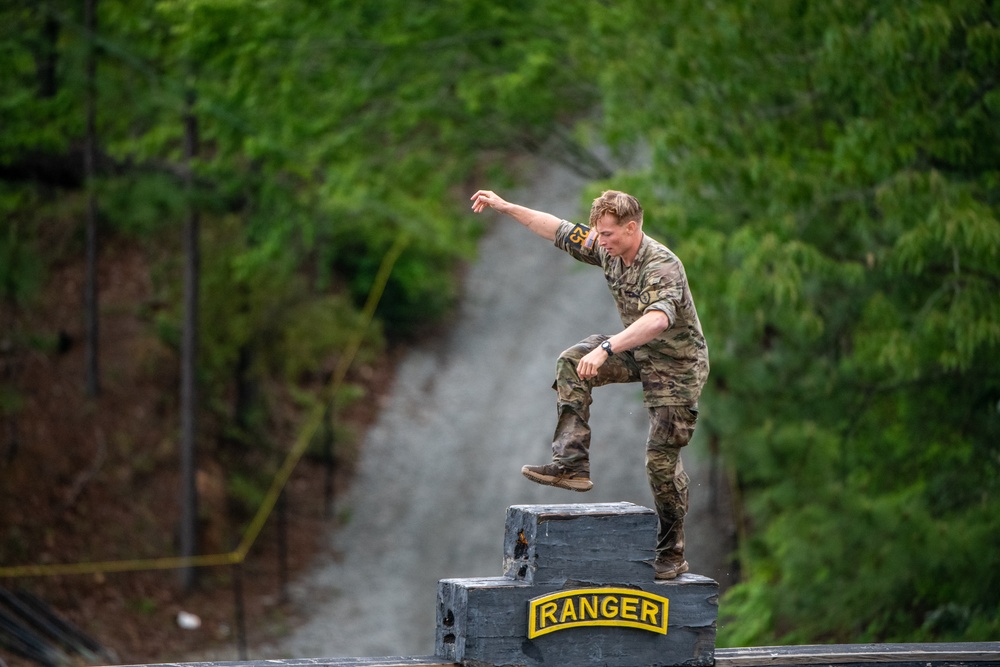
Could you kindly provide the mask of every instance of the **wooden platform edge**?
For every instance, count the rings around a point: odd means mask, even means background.
[[[995,665],[1000,666],[1000,642],[976,643],[896,644],[862,644],[716,648],[714,654],[717,667],[745,667],[815,665],[907,665],[930,667],[938,665],[980,667]],[[462,666],[435,656],[412,657],[326,658],[264,659],[260,660],[215,662],[164,663],[143,666],[135,665],[126,667],[455,667]]]
[[[418,656],[414,657],[370,657],[338,658],[311,658],[265,659],[241,661],[225,661],[174,663],[163,663],[148,665],[134,665],[121,667],[281,667],[463,667],[459,664],[434,656]]]
[[[981,667],[988,665],[1000,665],[1000,642],[971,642],[967,643],[813,645],[731,648],[715,648],[715,664],[721,667],[749,667],[791,665],[889,664],[887,663],[922,665],[946,664],[951,665],[974,665]]]

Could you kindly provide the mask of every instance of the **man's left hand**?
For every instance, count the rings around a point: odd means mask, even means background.
[[[578,375],[583,379],[590,379],[596,376],[601,366],[607,361],[608,357],[607,353],[599,346],[580,359],[577,368]]]

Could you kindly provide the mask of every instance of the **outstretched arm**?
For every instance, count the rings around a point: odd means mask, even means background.
[[[473,211],[479,213],[489,207],[501,213],[508,215],[536,234],[550,241],[554,241],[561,219],[553,215],[508,202],[489,190],[479,190],[471,198]]]

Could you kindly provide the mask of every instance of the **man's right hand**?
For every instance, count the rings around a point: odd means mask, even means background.
[[[470,198],[472,202],[472,210],[478,214],[489,207],[503,213],[508,206],[507,202],[492,191],[486,190],[479,190]]]

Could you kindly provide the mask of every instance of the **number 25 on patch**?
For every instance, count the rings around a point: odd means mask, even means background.
[[[591,248],[593,244],[594,238],[593,230],[590,229],[581,225],[576,225],[570,233],[568,239],[570,243],[578,247],[582,247]]]

